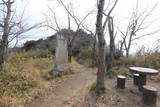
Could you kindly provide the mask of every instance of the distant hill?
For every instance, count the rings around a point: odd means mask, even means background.
[[[59,35],[64,35],[64,37],[68,40],[74,36],[76,32],[72,30],[64,29],[62,29],[62,30],[58,32],[52,36],[51,36],[44,40],[42,39],[40,39],[36,41],[27,41],[22,48],[26,50],[37,49],[50,49],[55,50],[56,46],[56,36]],[[81,29],[79,30],[78,31],[78,32],[73,43],[73,52],[80,52],[78,51],[82,48],[88,48],[92,46],[94,41],[93,39],[93,35],[87,33]]]

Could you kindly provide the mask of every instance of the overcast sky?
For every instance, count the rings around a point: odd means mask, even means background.
[[[25,3],[27,7],[25,12],[26,18],[28,23],[37,23],[41,21],[45,20],[45,15],[49,15],[50,13],[48,6],[52,8],[56,14],[56,16],[58,20],[59,25],[63,28],[67,27],[67,16],[66,12],[62,6],[55,0],[24,0]],[[112,16],[114,16],[114,24],[124,31],[125,31],[128,21],[135,6],[137,0],[119,0],[117,5],[113,13],[112,12]],[[94,9],[96,9],[96,1],[98,0],[63,0],[66,5],[69,4],[71,4],[75,14],[79,19],[81,19],[90,11]],[[147,21],[155,21],[149,28],[139,33],[139,34],[143,34],[148,33],[155,30],[160,29],[160,4],[158,4],[152,15],[152,16],[149,17]],[[132,50],[134,50],[140,46],[143,45],[149,46],[153,46],[156,40],[159,39],[160,39],[160,37],[159,33],[153,35],[142,38],[140,40],[136,41],[137,45],[132,46]],[[55,33],[53,30],[51,30],[44,28],[39,29],[41,30],[36,30],[29,33],[27,34],[30,35],[30,39],[34,39],[45,38]],[[155,4],[158,3],[159,0],[138,0],[139,6],[139,11],[149,10],[152,9]],[[85,25],[88,25],[89,28],[94,31],[95,27],[96,15],[96,13],[87,18],[86,22],[85,20]],[[19,2],[17,2],[18,6],[16,6],[22,8],[23,5]],[[105,36],[107,43],[108,43],[109,38],[107,34],[107,32]],[[120,33],[119,32],[116,40],[118,41],[121,37]],[[71,25],[73,29],[76,29],[76,27],[74,23],[71,24]],[[107,5],[109,0],[107,0],[106,1],[106,5]]]

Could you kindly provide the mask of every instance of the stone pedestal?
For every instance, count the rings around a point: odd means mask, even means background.
[[[146,85],[146,75],[142,74],[140,74],[139,77],[139,83],[138,84],[140,92],[141,91],[143,90],[143,86]]]

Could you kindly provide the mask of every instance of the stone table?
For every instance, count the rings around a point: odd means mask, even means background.
[[[146,75],[158,75],[159,71],[154,69],[149,68],[137,67],[131,67],[129,68],[130,72],[139,74],[139,82],[138,87],[139,85],[139,90],[142,91],[143,87],[143,85],[146,85]]]

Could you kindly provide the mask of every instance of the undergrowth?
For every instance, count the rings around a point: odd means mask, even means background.
[[[126,57],[120,57],[120,58],[113,61],[112,68],[107,71],[106,70],[106,75],[110,77],[113,77],[120,74],[127,76],[131,76],[130,72],[129,71],[129,67],[134,66],[145,67],[149,68],[158,69],[159,71],[160,67],[160,53],[154,53],[150,54],[147,54],[139,56],[129,56],[128,58]],[[79,55],[76,56],[76,60],[80,63],[88,67],[96,67],[97,65],[95,62],[93,65],[92,60],[92,49],[81,49]],[[107,60],[108,52],[108,51],[106,51],[106,58]]]
[[[44,90],[48,89],[49,88],[49,84],[53,81],[52,80],[58,81],[56,80],[60,80],[63,78],[58,78],[54,79],[51,74],[53,69],[54,61],[54,55],[50,54],[52,53],[45,52],[45,50],[34,50],[25,52],[27,51],[16,53],[10,53],[7,58],[5,65],[1,71],[0,69],[0,107],[23,107],[25,103],[30,101],[44,92]],[[73,57],[72,60],[69,64],[70,70],[65,74],[73,74],[76,70],[79,65]]]
[[[44,57],[43,58],[44,54],[42,55],[41,51],[28,51],[30,52],[11,53],[8,57],[4,67],[3,68],[0,72],[0,107],[16,107],[19,105],[23,105],[28,99],[28,101],[32,99],[32,97],[37,95],[41,92],[40,91],[48,87],[49,82],[43,77],[47,77],[52,65],[52,61],[53,59],[52,55],[47,55]]]
[[[96,65],[97,64],[92,62],[93,54],[92,49],[90,48],[86,49],[80,49],[80,53],[76,56],[76,59],[79,63],[84,65],[88,67],[95,67]]]

